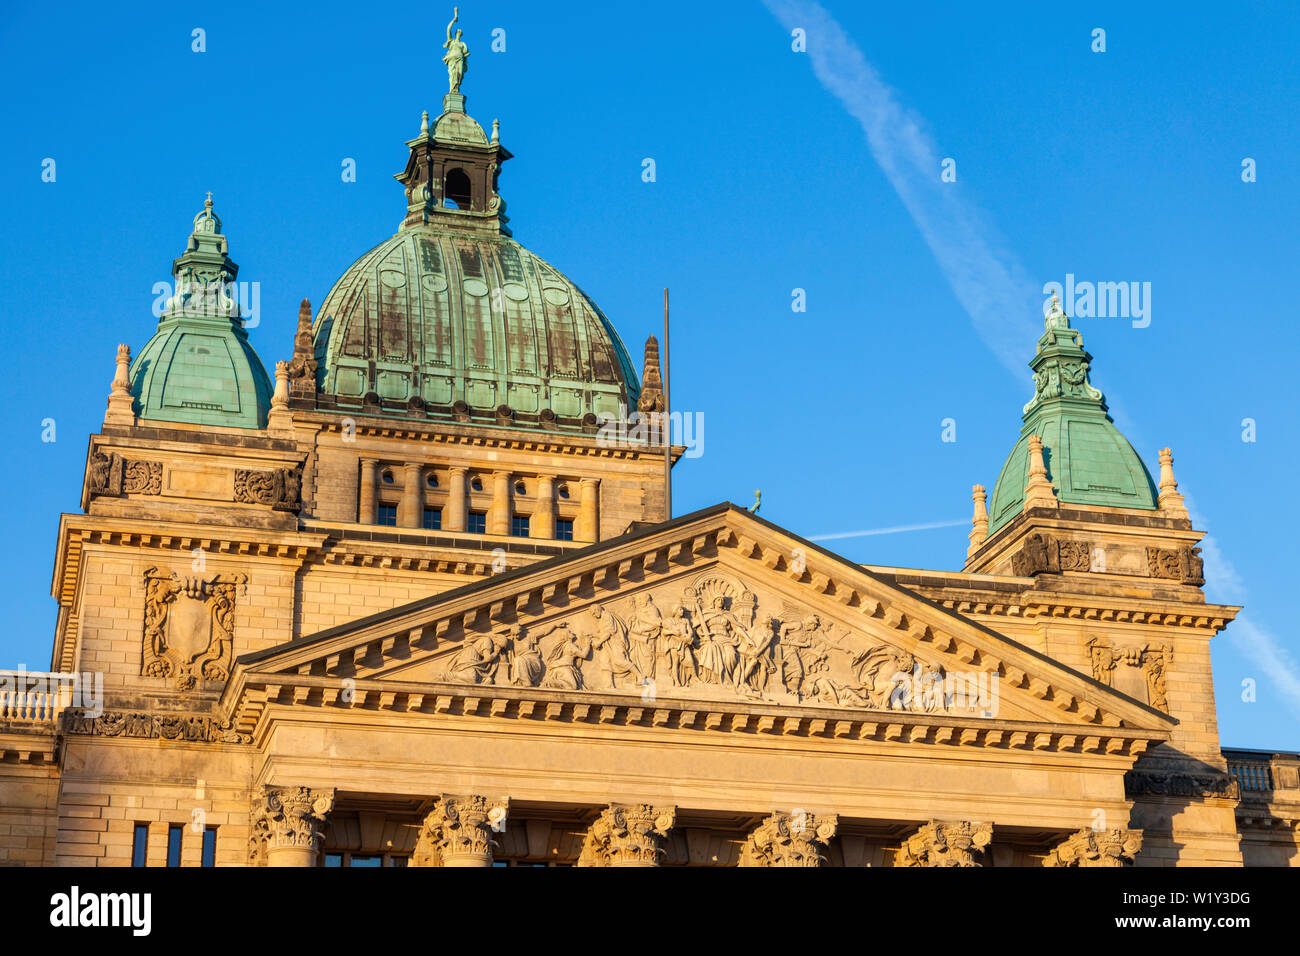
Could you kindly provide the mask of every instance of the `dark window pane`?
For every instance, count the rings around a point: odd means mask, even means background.
[[[383,860],[381,856],[365,856],[353,854],[350,858],[350,867],[357,868],[378,868],[383,866]]]
[[[559,518],[556,523],[556,540],[570,541],[574,540],[574,523],[572,519]]]
[[[396,526],[397,522],[397,506],[381,505],[378,508],[378,525]]]
[[[203,839],[201,865],[204,867],[215,867],[215,859],[216,839],[217,831],[215,827],[208,827],[204,829]]]
[[[530,533],[530,517],[525,515],[514,515],[511,521],[511,535],[515,537],[528,537]]]
[[[480,534],[486,533],[486,513],[471,511],[468,516],[467,530],[471,533]]]
[[[441,530],[441,525],[442,511],[438,508],[424,508],[423,527],[428,530]]]
[[[132,861],[132,867],[146,867],[148,836],[148,824],[138,823],[134,827]]]
[[[167,867],[179,867],[181,863],[182,838],[184,827],[180,825],[172,825],[168,827],[167,861]]]

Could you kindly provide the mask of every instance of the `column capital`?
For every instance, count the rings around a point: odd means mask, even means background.
[[[1143,845],[1143,831],[1113,828],[1108,830],[1094,830],[1085,828],[1070,835],[1050,852],[1043,862],[1044,867],[1121,867],[1132,861]]]
[[[826,862],[821,852],[837,832],[838,818],[833,814],[816,815],[799,810],[792,813],[777,812],[768,817],[749,835],[740,855],[739,865],[743,867],[818,867]]]
[[[493,833],[504,831],[509,808],[509,799],[505,797],[487,797],[475,794],[463,795],[444,794],[423,821],[413,860],[414,865],[458,867],[489,867],[492,861]]]
[[[993,830],[992,824],[962,821],[952,822],[931,821],[904,842],[896,865],[908,867],[980,867],[979,857],[991,841]]]
[[[313,789],[305,787],[273,787],[264,785],[255,793],[250,814],[250,858],[261,861],[264,851],[297,850],[304,851],[307,859],[313,859],[320,845],[328,818],[334,807],[335,793],[334,789]]]
[[[588,831],[578,863],[579,866],[658,866],[658,855],[663,852],[663,840],[675,823],[676,807],[657,807],[647,804],[626,805],[612,804],[601,812]]]

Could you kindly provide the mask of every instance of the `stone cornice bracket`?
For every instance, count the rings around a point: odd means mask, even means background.
[[[987,496],[986,489],[980,485],[974,485],[972,491],[974,506],[972,524],[972,529],[968,536],[970,542],[967,554],[968,558],[981,548],[988,536],[989,518],[987,507]]]
[[[1085,828],[1072,834],[1050,852],[1043,862],[1044,867],[1121,867],[1132,862],[1142,846],[1143,834],[1141,830],[1127,830],[1115,828],[1108,830],[1094,830]]]
[[[904,841],[896,865],[906,867],[980,867],[979,857],[991,841],[993,830],[992,824],[961,821],[944,823],[933,821],[921,827],[919,831]]]
[[[1178,485],[1173,472],[1173,456],[1171,448],[1167,447],[1159,451],[1160,475],[1158,502],[1159,509],[1172,517],[1190,520],[1189,512],[1185,505],[1184,496],[1178,492]]]
[[[126,344],[120,344],[117,349],[115,375],[112,381],[104,424],[135,426],[134,400],[131,394],[129,379],[130,349]]]
[[[417,866],[487,867],[492,865],[493,834],[504,831],[509,808],[509,799],[505,797],[487,797],[479,795],[448,795],[444,794],[423,821],[412,863]]]
[[[281,865],[276,856],[281,854],[290,865],[311,865],[320,847],[328,817],[334,807],[336,791],[303,787],[281,788],[263,785],[255,795],[250,815],[250,858],[257,865]]]
[[[1058,509],[1058,501],[1053,487],[1048,475],[1043,454],[1043,443],[1040,436],[1032,435],[1028,438],[1029,454],[1029,475],[1025,493],[1023,511],[1027,512],[1035,508]]]
[[[824,865],[825,859],[822,853],[837,831],[838,819],[834,814],[815,815],[801,811],[791,813],[777,812],[768,817],[749,835],[740,855],[739,866],[744,867],[816,867]]]
[[[676,807],[657,807],[647,804],[628,805],[612,804],[601,812],[588,831],[577,866],[615,866],[642,867],[657,866],[659,854],[663,852],[663,840],[676,821]]]

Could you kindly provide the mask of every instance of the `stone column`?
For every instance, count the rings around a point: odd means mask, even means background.
[[[360,461],[360,471],[358,520],[361,524],[372,525],[377,521],[376,476],[377,460],[363,457]]]
[[[1084,829],[1072,834],[1050,852],[1043,862],[1044,867],[1121,867],[1131,862],[1141,849],[1143,834],[1141,830],[1116,829],[1095,831]]]
[[[586,542],[595,542],[599,540],[599,479],[582,479],[580,483],[580,496],[579,527],[575,529],[575,539]]]
[[[260,865],[276,867],[308,867],[316,865],[328,817],[334,806],[334,790],[315,790],[304,787],[280,788],[263,786],[255,797],[250,817],[250,857]]]
[[[425,818],[411,863],[415,866],[470,867],[490,867],[492,863],[493,834],[504,832],[509,804],[508,798],[491,798],[478,795],[442,795],[433,809]]]
[[[530,523],[530,536],[536,538],[551,539],[555,537],[555,481],[553,477],[547,476],[540,476],[537,483],[536,497],[537,505]]]
[[[415,528],[422,527],[424,497],[422,488],[423,468],[419,463],[408,463],[403,466],[403,485],[398,517],[398,523],[400,527]]]
[[[968,536],[969,542],[967,556],[968,558],[981,548],[988,536],[989,518],[987,510],[987,496],[985,488],[980,485],[974,485],[972,491],[973,507],[972,529]]]
[[[487,534],[509,536],[511,525],[511,475],[507,472],[496,472],[493,476],[493,494],[491,507],[487,522]]]
[[[664,838],[675,823],[676,807],[655,807],[649,804],[629,805],[613,804],[602,811],[587,833],[577,866],[644,867],[658,866],[658,857],[663,851]]]
[[[446,513],[443,516],[443,529],[450,531],[464,531],[466,526],[467,501],[466,496],[466,486],[467,468],[454,466],[449,469]]]
[[[1053,485],[1049,479],[1044,457],[1042,440],[1040,436],[1030,435],[1028,441],[1028,482],[1024,490],[1025,499],[1022,511],[1027,512],[1034,508],[1058,508],[1058,502]]]
[[[104,424],[127,425],[135,425],[135,420],[133,407],[134,400],[131,394],[129,377],[130,349],[126,344],[119,344],[116,355],[115,375],[112,381],[105,420]]]
[[[980,857],[984,849],[991,841],[993,829],[991,824],[961,821],[944,823],[933,821],[920,828],[918,832],[904,842],[895,865],[903,867],[981,867]]]
[[[818,867],[824,865],[825,860],[822,853],[837,830],[838,820],[836,815],[816,815],[802,811],[791,813],[775,813],[764,820],[749,836],[740,856],[739,865],[743,867]]]

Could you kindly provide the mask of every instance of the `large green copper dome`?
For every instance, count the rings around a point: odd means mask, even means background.
[[[166,302],[155,334],[136,356],[129,373],[135,413],[140,419],[259,429],[265,427],[273,388],[266,370],[248,340],[234,288],[238,268],[228,255],[227,241],[209,195],[203,211],[196,216],[186,250],[173,264],[174,290]]]
[[[1032,435],[1041,436],[1048,475],[1060,503],[1157,510],[1157,488],[1139,455],[1109,419],[1103,394],[1089,383],[1090,356],[1083,348],[1081,333],[1071,327],[1055,297],[1032,363],[1036,393],[1024,410],[1021,435],[1000,472],[989,507],[989,535],[1023,511],[1029,475],[1028,439]]]
[[[593,416],[635,407],[639,392],[637,375],[617,332],[599,308],[572,280],[512,239],[496,184],[500,164],[511,156],[500,144],[496,123],[490,140],[464,110],[464,96],[449,94],[431,131],[427,113],[419,136],[407,143],[411,157],[398,179],[406,186],[407,214],[397,234],[367,252],[343,274],[319,308],[313,330],[317,368],[317,407],[409,418],[413,416],[563,429],[590,428]]]

